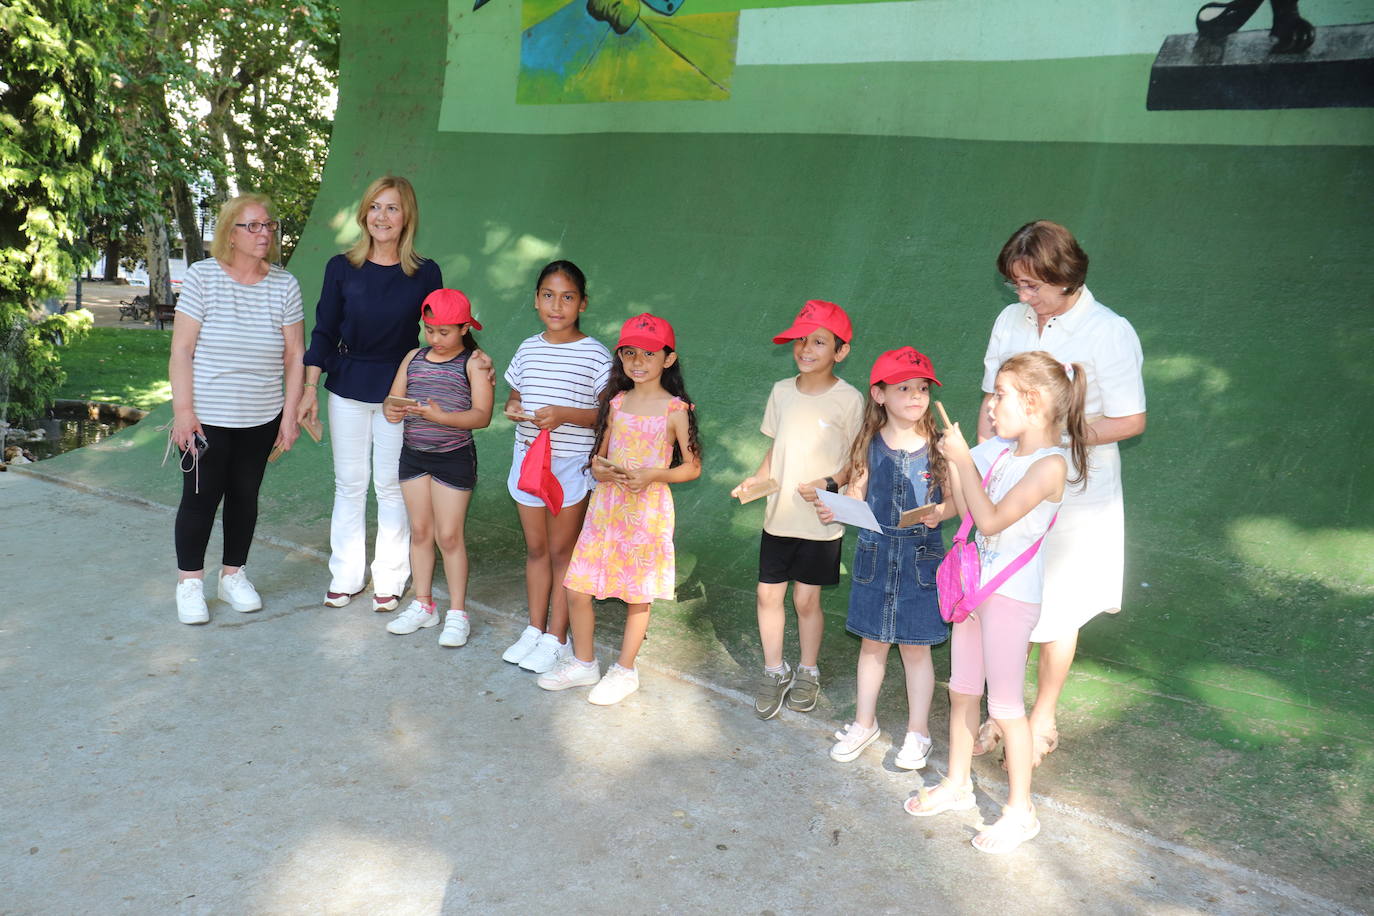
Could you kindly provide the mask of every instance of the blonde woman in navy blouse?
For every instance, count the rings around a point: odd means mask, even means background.
[[[334,256],[327,264],[310,345],[304,357],[306,394],[298,411],[300,420],[318,417],[316,390],[324,375],[335,476],[335,494],[330,533],[330,579],[324,604],[341,608],[364,589],[369,573],[366,556],[366,503],[369,475],[377,498],[377,532],[371,571],[374,611],[394,611],[410,577],[408,520],[398,480],[401,428],[385,420],[381,407],[403,357],[415,347],[421,304],[428,294],[443,285],[437,263],[419,256],[413,248],[419,220],[414,189],[405,178],[386,176],[371,183],[355,216],[363,235],[346,253]]]

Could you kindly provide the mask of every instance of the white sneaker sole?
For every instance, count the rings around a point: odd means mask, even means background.
[[[514,645],[506,650],[502,656],[502,661],[508,663],[519,665],[534,649],[535,643],[532,642],[528,647],[516,652]]]
[[[872,744],[877,740],[881,733],[881,729],[875,729],[872,734],[856,747],[845,751],[840,751],[838,744],[831,748],[830,755],[833,760],[844,763],[855,760]]]
[[[542,689],[550,691],[559,691],[579,687],[591,687],[600,682],[600,673],[594,668],[588,670],[593,673],[586,679],[552,681],[543,677],[537,681],[537,685]]]
[[[904,770],[913,771],[922,769],[928,764],[929,752],[925,756],[918,758],[904,758],[899,754],[894,760],[894,765],[899,768]]]
[[[438,625],[439,621],[438,614],[433,614],[431,620],[420,623],[408,629],[393,629],[390,623],[387,627],[387,632],[393,635],[409,635],[414,633],[421,629],[427,629]]]
[[[230,605],[236,611],[243,613],[250,613],[260,610],[263,606],[260,598],[254,601],[239,603],[221,592],[217,595],[221,600]]]

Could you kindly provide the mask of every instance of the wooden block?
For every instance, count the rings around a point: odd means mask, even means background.
[[[920,517],[935,509],[939,505],[936,503],[930,503],[902,512],[899,518],[898,527],[904,528],[913,526],[917,524]]]
[[[274,446],[268,458],[268,463],[274,463],[285,454],[284,450],[278,446]]]
[[[780,491],[780,484],[775,480],[770,478],[753,485],[740,491],[738,498],[741,505],[769,496]]]
[[[301,428],[317,443],[322,442],[323,428],[322,422],[317,418],[313,419],[307,417],[300,421]]]

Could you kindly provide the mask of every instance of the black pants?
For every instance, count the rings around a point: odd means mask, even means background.
[[[219,505],[223,500],[223,565],[235,567],[245,565],[255,530],[258,512],[258,494],[268,458],[280,428],[279,417],[259,427],[232,428],[201,425],[209,445],[199,455],[198,469],[192,469],[191,455],[182,455],[183,492],[175,523],[175,544],[179,571],[196,571],[204,568],[205,554]]]

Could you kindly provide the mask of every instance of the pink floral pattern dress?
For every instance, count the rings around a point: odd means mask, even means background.
[[[564,582],[566,588],[602,599],[616,596],[630,605],[674,598],[675,558],[673,539],[675,512],[669,485],[656,481],[637,494],[611,482],[598,484],[591,497],[585,522],[575,547]],[[668,427],[668,414],[687,409],[686,402],[674,397],[664,415],[646,416],[622,412],[623,391],[611,399],[607,458],[625,469],[669,466],[673,443]]]

